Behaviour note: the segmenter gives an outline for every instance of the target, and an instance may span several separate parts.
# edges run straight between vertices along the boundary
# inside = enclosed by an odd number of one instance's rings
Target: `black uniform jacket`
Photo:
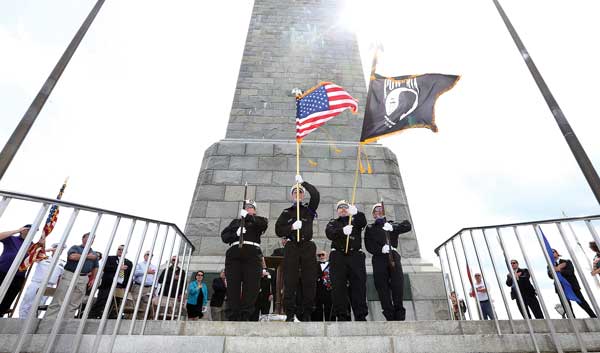
[[[312,239],[313,235],[313,221],[317,215],[316,211],[320,201],[320,195],[317,189],[306,181],[301,184],[310,195],[310,200],[308,204],[300,204],[300,218],[302,222],[302,227],[300,231],[301,240],[307,241]],[[296,241],[296,231],[292,229],[292,224],[297,220],[296,213],[296,202],[290,207],[283,210],[276,223],[275,230],[277,236]]]
[[[102,280],[99,288],[110,288],[115,274],[118,270],[119,259],[116,255],[112,255],[107,257],[106,264],[103,271]],[[129,277],[133,268],[133,265],[131,261],[125,258],[124,263],[128,268],[124,272],[124,281],[121,283],[117,283],[117,288],[124,288],[128,282]]]
[[[522,295],[526,297],[529,297],[537,295],[535,289],[530,281],[530,272],[526,269],[518,268],[516,272],[521,272],[521,276],[517,278],[517,282]],[[517,294],[515,289],[513,286],[513,281],[512,277],[509,272],[507,276],[506,285],[511,287],[511,299],[517,299]]]
[[[566,265],[560,272],[563,277],[569,282],[571,286],[574,291],[579,291],[581,290],[580,285],[575,274],[575,272],[573,264],[571,260],[559,259],[558,264],[566,263]],[[548,277],[552,279],[552,276],[550,270],[548,270]]]
[[[268,219],[260,216],[247,214],[245,218],[244,226],[246,230],[244,234],[244,240],[251,242],[260,243],[261,236],[266,230],[268,226]],[[241,218],[236,218],[222,231],[221,236],[224,243],[230,244],[240,239],[236,232],[241,225]]]
[[[328,239],[332,241],[331,248],[340,251],[345,251],[346,241],[347,236],[343,233],[343,228],[349,224],[349,217],[338,217],[338,218],[330,220],[326,227],[326,235]],[[362,232],[367,223],[364,213],[359,212],[351,218],[353,227],[352,232],[349,237],[349,243],[348,250],[360,250],[362,246]]]
[[[383,230],[383,225],[388,220],[382,218],[367,226],[365,232],[365,246],[368,252],[374,255],[382,255],[381,251],[383,246],[386,245],[386,231]],[[409,221],[405,220],[404,222],[398,223],[392,221],[393,230],[388,232],[390,239],[390,246],[398,249],[398,238],[399,234],[409,232],[412,228]]]

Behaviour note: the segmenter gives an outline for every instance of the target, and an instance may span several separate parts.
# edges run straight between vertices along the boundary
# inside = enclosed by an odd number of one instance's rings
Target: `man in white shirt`
[[[139,314],[144,315],[149,299],[150,290],[154,281],[157,269],[157,267],[151,263],[152,254],[149,250],[144,253],[144,261],[138,263],[135,268],[133,281],[132,294],[134,298],[134,303],[137,302],[138,295],[142,286],[143,286],[142,297],[138,311]],[[142,283],[145,271],[147,273],[145,281],[142,285]]]
[[[44,250],[51,255],[46,259],[39,262],[35,265],[35,270],[32,276],[31,282],[25,292],[20,305],[19,314],[20,319],[24,319],[28,316],[34,301],[37,292],[40,287],[42,282],[49,271],[53,256],[58,246],[58,243],[54,243],[51,248]],[[64,261],[60,259],[47,283],[47,287],[55,287],[64,271]],[[48,297],[43,296],[40,302],[40,305],[44,305]]]
[[[487,291],[487,289],[482,281],[481,273],[475,273],[474,278],[475,276],[475,282],[474,286],[475,288],[475,292],[471,292],[469,296],[474,297],[474,294],[476,293],[477,298],[480,304],[483,318],[481,319],[488,320],[494,320],[494,315]]]

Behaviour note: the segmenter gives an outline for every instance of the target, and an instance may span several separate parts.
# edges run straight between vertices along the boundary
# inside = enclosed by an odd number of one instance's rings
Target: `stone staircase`
[[[112,352],[222,352],[259,353],[326,352],[492,352],[535,352],[524,321],[515,321],[516,333],[510,333],[509,321],[499,321],[503,335],[498,335],[493,321],[422,321],[388,322],[302,323],[267,322],[252,323],[199,321],[193,322],[157,321],[148,323],[144,336],[138,335],[140,324],[131,336],[126,335],[129,325],[126,320],[122,325]],[[588,351],[600,351],[600,320],[581,319],[576,321]],[[0,352],[11,352],[14,343],[17,339],[23,322],[17,319],[2,319],[0,323]],[[567,320],[554,320],[558,338],[565,352],[580,352],[577,341]],[[24,348],[24,352],[40,352],[51,329],[51,322],[40,322]],[[72,340],[79,321],[71,320],[65,323],[57,339],[53,352],[70,352]],[[533,320],[533,325],[541,352],[555,352],[554,347],[544,320]],[[99,321],[90,319],[83,336],[80,352],[90,352]],[[99,352],[109,352],[110,334],[101,339]],[[108,321],[106,332],[111,332],[115,321]]]

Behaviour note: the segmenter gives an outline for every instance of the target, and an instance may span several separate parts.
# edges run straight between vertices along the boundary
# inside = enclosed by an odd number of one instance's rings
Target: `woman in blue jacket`
[[[206,311],[208,299],[208,292],[206,284],[202,282],[204,275],[204,271],[198,271],[195,275],[195,279],[191,281],[188,287],[188,295],[186,309],[187,307],[187,315],[189,320],[196,320],[201,319]]]

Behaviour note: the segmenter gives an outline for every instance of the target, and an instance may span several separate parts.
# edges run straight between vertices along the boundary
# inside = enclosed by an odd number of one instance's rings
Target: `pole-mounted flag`
[[[370,83],[360,143],[368,143],[401,131],[410,128],[424,127],[436,132],[434,105],[439,96],[453,87],[459,80],[461,76],[438,74],[429,74],[393,77],[385,77],[373,73]]]
[[[47,258],[45,251],[45,239],[53,230],[56,223],[59,212],[59,208],[56,204],[51,207],[39,241],[31,244],[27,252],[27,255],[22,263],[19,267],[19,271],[27,271],[33,264],[33,263],[41,261]],[[66,178],[56,198],[57,200],[61,200],[69,178]]]

